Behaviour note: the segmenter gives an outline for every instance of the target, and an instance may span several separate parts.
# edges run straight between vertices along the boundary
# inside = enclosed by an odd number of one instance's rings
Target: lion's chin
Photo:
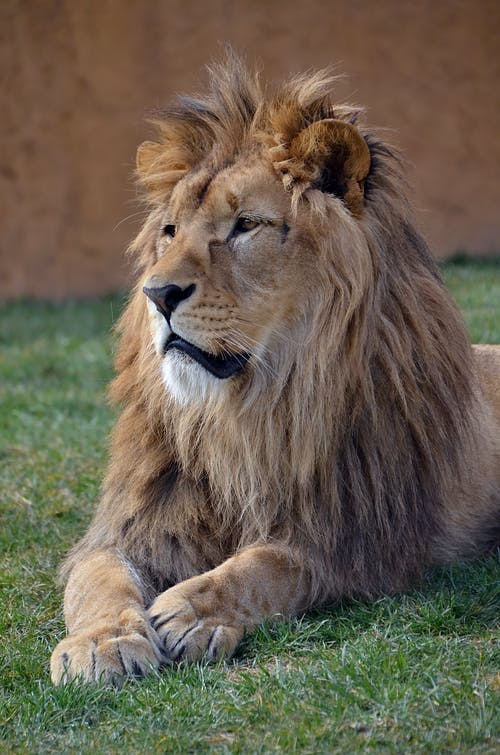
[[[183,405],[201,405],[224,397],[227,385],[232,381],[217,378],[198,362],[194,360],[184,352],[178,349],[170,349],[164,356],[162,364],[162,375],[163,381],[169,393],[176,403]]]

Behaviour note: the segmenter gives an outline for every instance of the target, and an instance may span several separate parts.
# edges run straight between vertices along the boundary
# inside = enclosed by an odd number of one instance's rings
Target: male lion
[[[332,80],[321,74],[295,78],[272,97],[261,89],[258,78],[233,59],[212,70],[210,93],[205,99],[183,98],[158,118],[159,141],[143,143],[138,152],[138,175],[148,194],[151,212],[131,250],[138,260],[138,284],[120,322],[121,339],[112,396],[124,406],[113,436],[110,464],[100,503],[89,530],[66,560],[65,617],[69,634],[52,653],[52,680],[118,681],[124,675],[144,674],[166,662],[231,655],[245,632],[267,617],[292,614],[348,596],[369,598],[407,588],[427,567],[485,553],[499,543],[500,485],[500,348],[470,347],[463,323],[421,238],[412,227],[393,150],[358,124],[359,110],[332,104],[327,94]]]

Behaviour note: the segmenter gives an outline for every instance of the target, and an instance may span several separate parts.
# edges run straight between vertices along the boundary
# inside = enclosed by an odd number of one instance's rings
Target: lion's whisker
[[[149,211],[141,210],[140,211],[134,212],[123,218],[113,227],[112,232],[116,231],[122,224],[137,217],[145,218],[149,215]]]

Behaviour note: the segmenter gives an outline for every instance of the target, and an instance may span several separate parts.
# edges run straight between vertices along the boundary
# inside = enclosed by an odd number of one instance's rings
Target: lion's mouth
[[[250,357],[248,353],[217,355],[211,354],[203,350],[174,333],[172,333],[165,346],[164,353],[172,349],[176,349],[184,353],[199,364],[214,376],[220,379],[227,379],[244,369]]]

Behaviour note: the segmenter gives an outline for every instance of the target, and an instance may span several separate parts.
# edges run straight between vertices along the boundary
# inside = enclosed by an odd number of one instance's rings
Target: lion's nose
[[[180,302],[190,297],[195,289],[195,283],[183,288],[174,284],[169,284],[158,288],[143,287],[143,291],[156,306],[158,310],[168,319],[174,310],[176,309]]]

